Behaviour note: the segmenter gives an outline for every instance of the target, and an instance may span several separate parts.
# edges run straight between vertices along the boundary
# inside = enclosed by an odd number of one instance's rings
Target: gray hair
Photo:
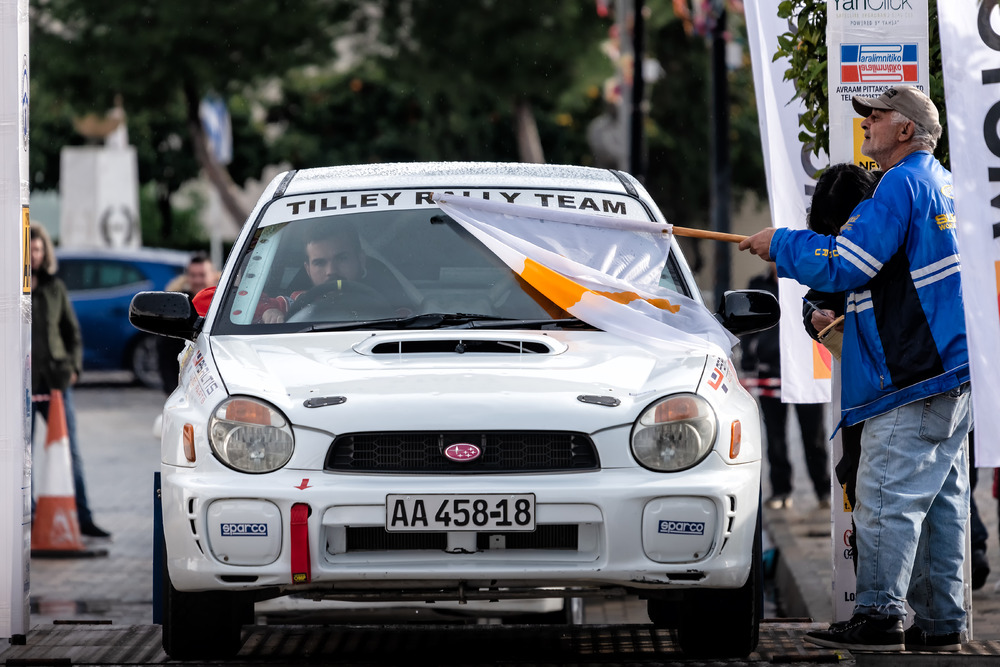
[[[932,152],[936,149],[937,137],[929,130],[898,111],[893,110],[891,113],[891,123],[898,124],[908,121],[914,122],[914,133],[912,139],[913,142],[927,147]]]

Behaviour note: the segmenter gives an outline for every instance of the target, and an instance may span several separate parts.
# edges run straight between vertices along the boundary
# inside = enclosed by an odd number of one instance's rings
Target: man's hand
[[[279,308],[273,308],[263,311],[261,321],[268,324],[279,323],[283,323],[285,320],[284,314]]]
[[[815,310],[811,315],[811,323],[817,332],[823,331],[828,326],[833,323],[836,318],[835,313],[831,310]],[[843,329],[843,323],[838,328],[841,332]]]
[[[771,261],[769,250],[772,237],[775,231],[774,227],[769,227],[741,241],[738,246],[741,251],[748,250],[754,255],[758,256],[765,261]]]

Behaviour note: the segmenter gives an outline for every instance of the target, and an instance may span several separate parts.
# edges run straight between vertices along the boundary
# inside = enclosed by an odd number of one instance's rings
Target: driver
[[[402,287],[387,268],[366,256],[362,248],[356,229],[348,225],[324,225],[315,228],[307,239],[305,247],[306,257],[304,265],[305,271],[314,287],[336,280],[354,281],[373,287],[382,293],[384,286],[380,284],[388,280],[395,284],[399,294],[403,294]],[[257,309],[257,321],[268,323],[283,323],[290,307],[306,290],[299,290],[288,296],[262,297]],[[409,315],[409,303],[400,303],[396,314]]]

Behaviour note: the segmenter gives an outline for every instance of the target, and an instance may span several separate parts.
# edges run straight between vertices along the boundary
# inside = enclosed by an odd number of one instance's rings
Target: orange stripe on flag
[[[635,292],[609,291],[599,291],[591,290],[552,270],[526,257],[521,277],[560,307],[566,310],[579,302],[585,292],[590,292],[620,304],[627,305],[635,301],[644,301],[661,310],[676,313],[680,310],[680,306],[671,304],[669,300],[663,298],[645,299]]]
[[[832,375],[832,357],[830,351],[824,346],[815,341],[812,341],[813,355],[813,367],[814,379],[831,379]]]
[[[578,303],[587,289],[567,278],[526,257],[521,277],[561,308],[566,310]]]

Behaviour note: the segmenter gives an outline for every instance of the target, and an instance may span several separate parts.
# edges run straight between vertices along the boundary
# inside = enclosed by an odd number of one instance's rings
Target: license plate
[[[413,495],[391,494],[386,496],[386,517],[385,526],[387,531],[427,531],[440,532],[463,531],[533,531],[535,527],[535,494],[425,494]]]

